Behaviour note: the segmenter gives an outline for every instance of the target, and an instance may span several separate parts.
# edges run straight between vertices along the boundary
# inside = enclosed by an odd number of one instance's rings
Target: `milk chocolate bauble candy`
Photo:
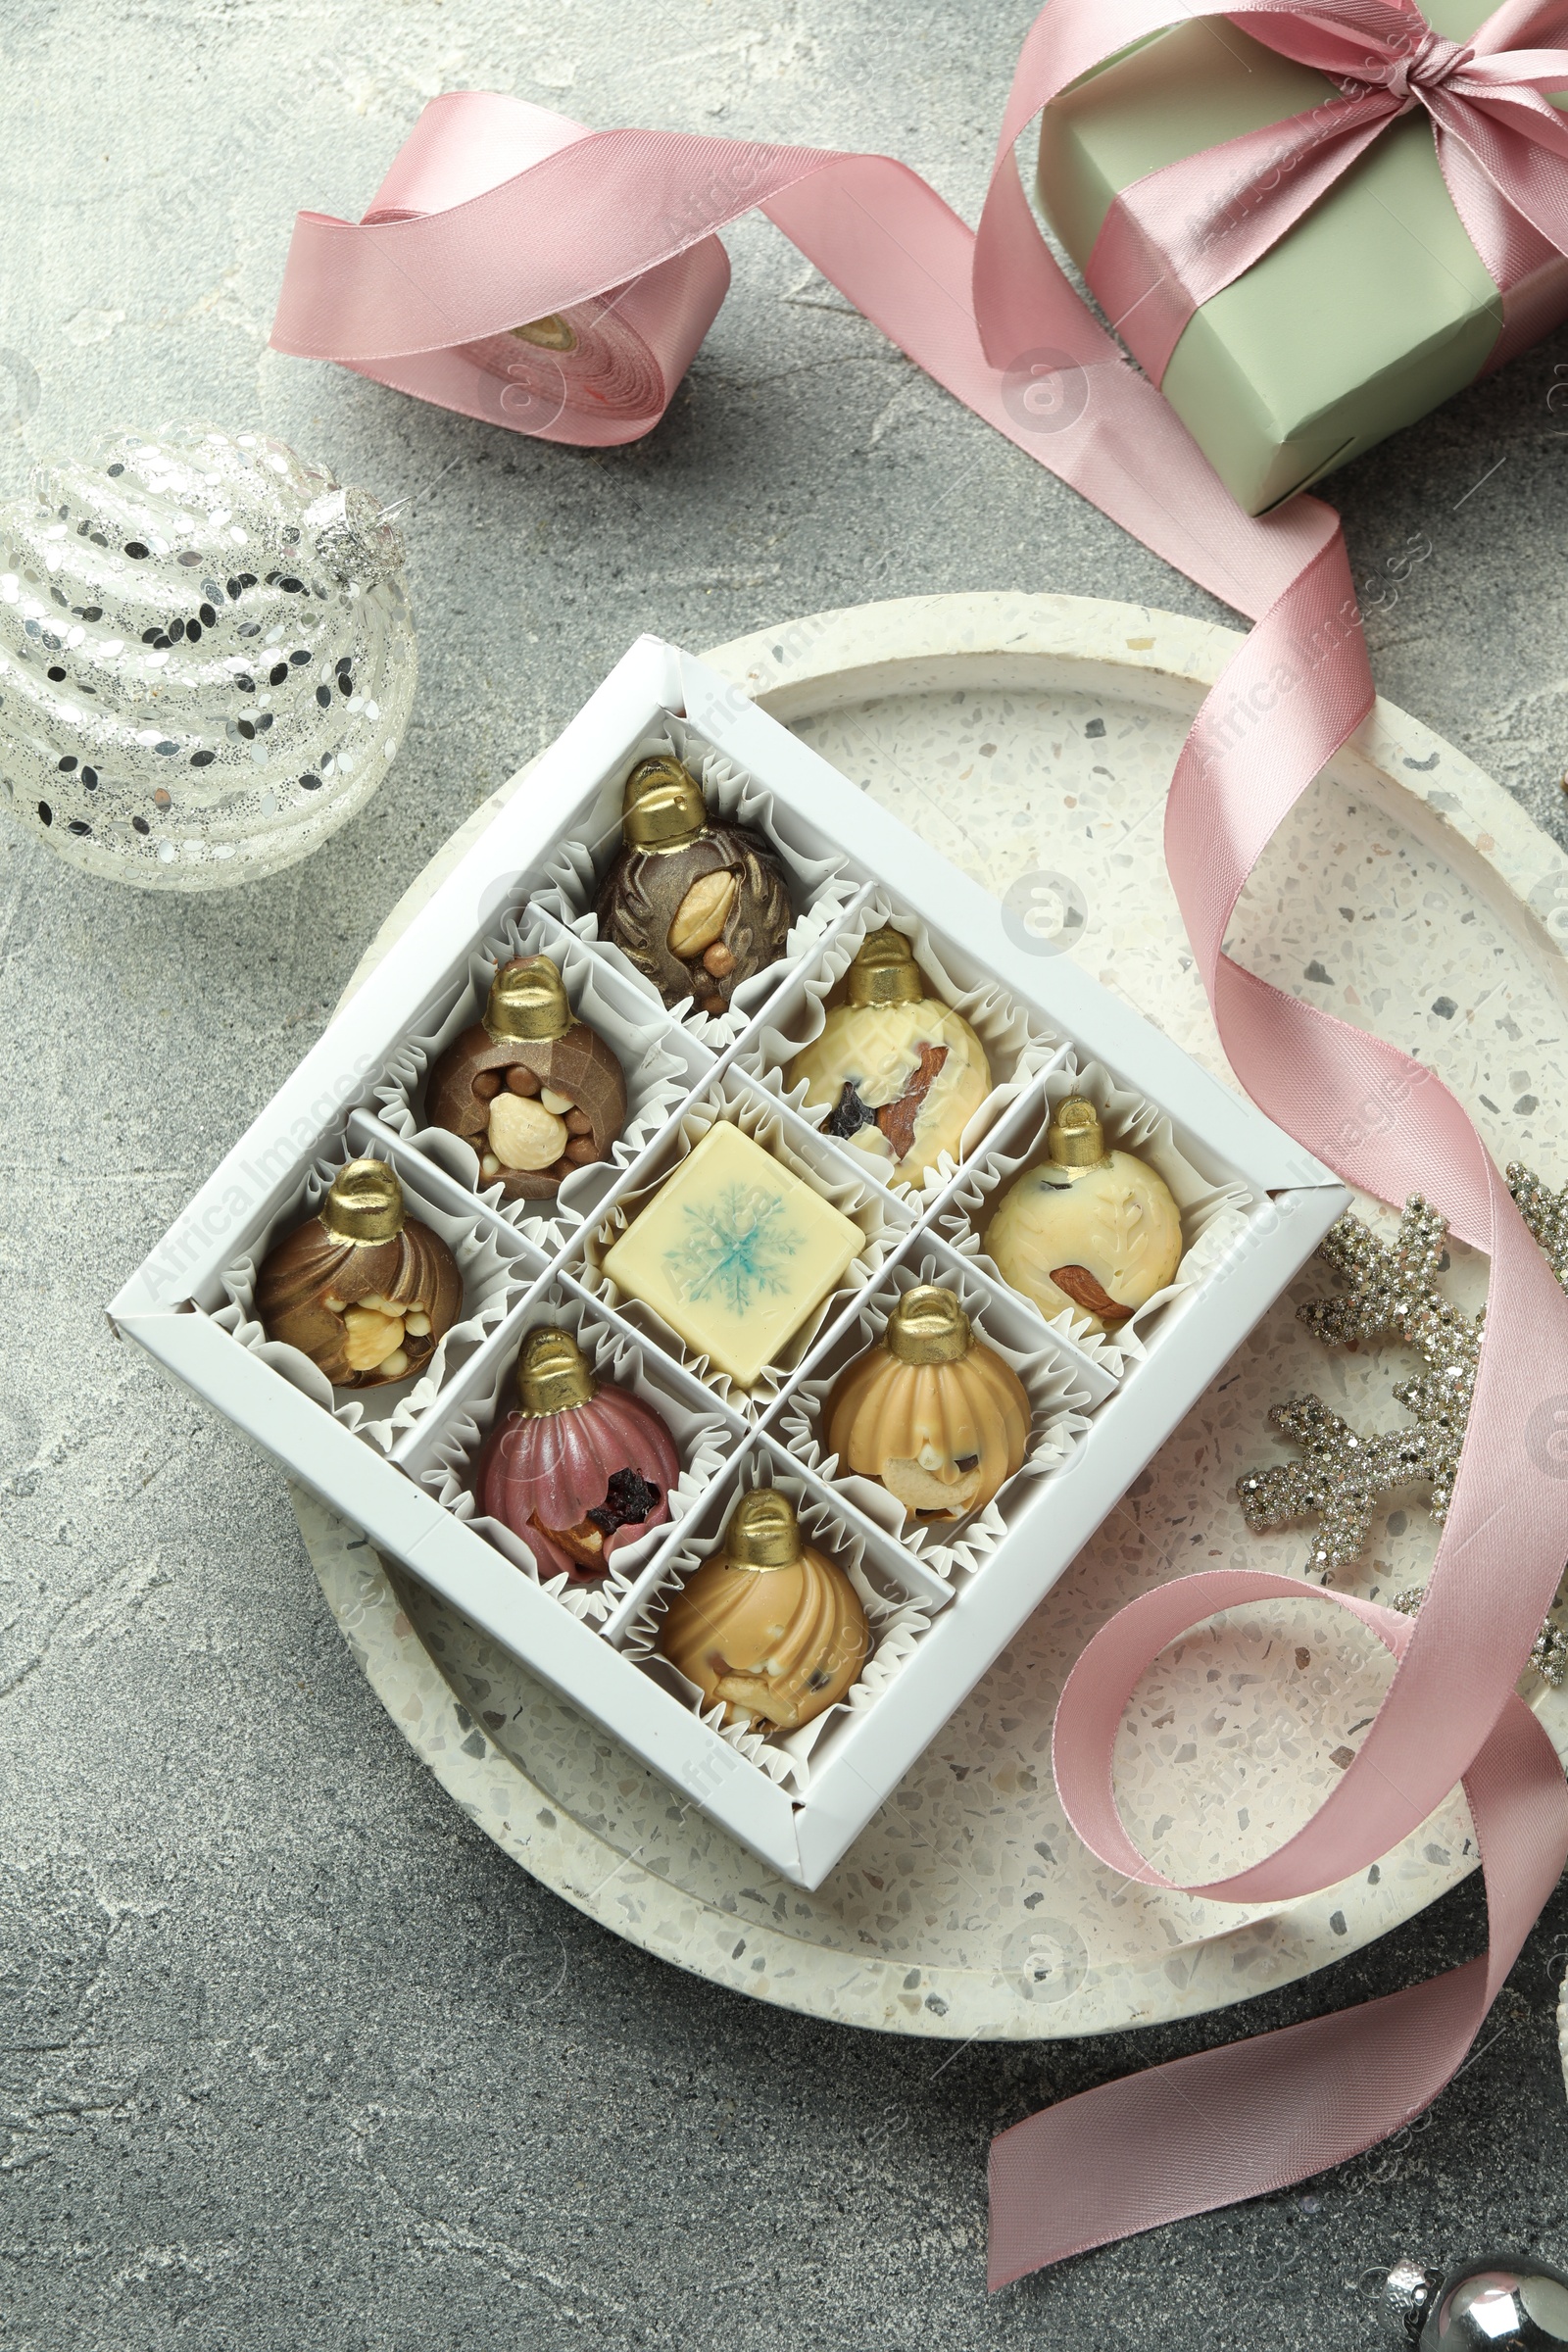
[[[956,1519],[989,1502],[1025,1460],[1031,1418],[1028,1396],[1016,1374],[994,1350],[975,1340],[968,1317],[952,1292],[937,1286],[920,1286],[905,1293],[890,1317],[883,1338],[847,1367],[830,1396],[826,1418],[828,1450],[838,1456],[840,1471],[876,1479],[917,1519]]]
[[[962,1131],[992,1087],[985,1048],[969,1024],[948,1004],[930,996],[906,939],[890,927],[869,935],[852,962],[847,978],[847,1002],[828,1011],[821,1036],[792,1060],[787,1083],[808,1082],[807,1103],[829,1108],[823,1131],[874,1158],[895,1182],[918,1182],[946,1152],[956,1161]]]
[[[679,1476],[679,1462],[670,1434],[656,1410],[625,1390],[596,1381],[575,1342],[564,1330],[539,1327],[525,1340],[516,1368],[518,1406],[494,1429],[481,1456],[477,1484],[482,1509],[525,1541],[541,1568],[585,1584],[603,1577],[614,1552],[669,1518],[669,1494]]]
[[[211,889],[272,873],[316,849],[374,792],[403,738],[417,675],[399,536],[375,500],[266,436],[196,429],[156,438],[122,432],[82,461],[38,468],[31,495],[0,509],[0,780],[9,813],[59,855],[100,876],[162,889]]]
[[[625,1120],[628,1102],[619,1059],[604,1039],[572,1013],[559,970],[549,957],[541,955],[512,959],[497,971],[481,1021],[469,1027],[435,1064],[427,1093],[429,1118],[469,1142],[480,1158],[480,1184],[500,1182],[508,1199],[553,1200],[563,1180],[579,1167],[607,1159]]]
[[[986,1248],[1006,1281],[1051,1316],[1068,1307],[1098,1330],[1113,1328],[1171,1282],[1183,1253],[1180,1212],[1164,1181],[1138,1156],[1122,1151],[1106,1151],[1101,1121],[1091,1102],[1074,1097],[1060,1103],[1048,1129],[1048,1160],[1022,1171],[1004,1191],[986,1231]]]
[[[259,1272],[254,1309],[270,1340],[299,1348],[337,1387],[363,1389],[404,1379],[422,1371],[463,1309],[463,1284],[458,1264],[446,1243],[427,1227],[407,1217],[401,1187],[392,1168],[369,1157],[349,1162],[336,1177],[319,1211],[270,1251]]]
[[[733,1510],[721,1545],[671,1598],[659,1642],[663,1654],[702,1691],[706,1705],[724,1702],[726,1723],[747,1723],[785,1730],[799,1729],[841,1699],[858,1677],[872,1642],[864,1611],[849,1576],[819,1551],[804,1543],[790,1500],[774,1489],[758,1489],[741,1497]]]
[[[735,988],[780,958],[792,920],[788,881],[775,852],[760,834],[709,813],[698,778],[673,759],[656,758],[640,761],[627,781],[623,806],[623,845],[603,882],[596,907],[599,932],[652,981],[668,1007],[689,997],[708,1014],[724,1013]]]

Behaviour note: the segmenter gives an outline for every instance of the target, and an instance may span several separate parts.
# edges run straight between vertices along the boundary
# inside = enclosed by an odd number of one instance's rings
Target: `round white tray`
[[[1305,1535],[1249,1536],[1233,1492],[1242,1470],[1276,1458],[1267,1406],[1307,1387],[1363,1429],[1396,1421],[1392,1386],[1411,1365],[1397,1348],[1333,1354],[1309,1340],[1282,1299],[816,1894],[788,1886],[300,1491],[294,1504],[329,1607],[393,1720],[474,1822],[545,1885],[640,1946],[735,1990],[848,2024],[937,2036],[1035,2039],[1195,2015],[1295,1979],[1403,1921],[1475,1866],[1468,1813],[1457,1796],[1371,1874],[1301,1904],[1245,1911],[1129,1886],[1096,1864],[1063,1824],[1051,1776],[1049,1735],[1062,1677],[1097,1625],[1146,1585],[1215,1563],[1302,1570]],[[1064,900],[1082,911],[1069,952],[1209,1067],[1226,1074],[1162,864],[1160,819],[1170,769],[1193,711],[1239,640],[1230,632],[1152,611],[1079,599],[993,595],[927,598],[814,615],[720,648],[707,659],[954,861],[1051,928]],[[1384,703],[1275,845],[1240,910],[1231,949],[1263,974],[1415,1052],[1457,1089],[1495,1151],[1563,1181],[1550,1137],[1568,1074],[1562,1043],[1568,860],[1470,760],[1399,710]],[[1279,1843],[1341,1770],[1376,1704],[1388,1664],[1306,1593],[1298,1607],[1236,1614],[1214,1639],[1171,1652],[1147,1679],[1122,1734],[1117,1781],[1131,1825],[1172,1873],[1199,1882]],[[1353,1586],[1384,1597],[1425,1577],[1435,1534],[1423,1502],[1406,1497],[1378,1528]],[[457,834],[395,908],[350,983],[357,987],[519,776]],[[1527,1676],[1524,1689],[1568,1753],[1568,1703]],[[1451,1295],[1479,1304],[1485,1268],[1456,1250]],[[1293,1299],[1327,1286],[1311,1269]]]

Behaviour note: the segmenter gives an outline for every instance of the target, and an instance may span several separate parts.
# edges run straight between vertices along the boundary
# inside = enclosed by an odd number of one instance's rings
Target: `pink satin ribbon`
[[[760,206],[834,284],[935,379],[1154,551],[1257,623],[1202,707],[1177,765],[1167,809],[1166,857],[1223,1044],[1240,1081],[1271,1116],[1353,1185],[1393,1202],[1419,1189],[1492,1260],[1487,1326],[1467,1446],[1425,1602],[1414,1624],[1335,1594],[1398,1654],[1395,1681],[1352,1764],[1307,1826],[1263,1863],[1195,1891],[1235,1902],[1297,1900],[1371,1865],[1465,1779],[1486,1862],[1493,1927],[1490,1960],[1371,2006],[1149,2072],[1032,2117],[995,2143],[991,2278],[996,2286],[1065,2254],[1319,2172],[1401,2125],[1448,2080],[1568,1852],[1568,1794],[1548,1742],[1513,1692],[1568,1552],[1568,1494],[1544,1437],[1568,1417],[1568,1307],[1460,1103],[1415,1060],[1255,978],[1222,953],[1226,927],[1250,872],[1291,807],[1368,712],[1374,695],[1338,518],[1312,497],[1256,519],[1238,509],[1152,384],[1134,372],[1071,288],[1035,227],[1012,153],[1041,105],[1131,41],[1188,18],[1177,0],[1054,0],[1028,35],[1004,119],[992,182],[977,236],[915,174],[889,159],[640,131],[585,132],[513,99],[458,93],[428,107],[364,223],[300,215],[271,340],[519,430],[602,445],[654,422],[724,288],[716,228]],[[1058,1711],[1054,1768],[1068,1817],[1102,1861],[1146,1883],[1166,1884],[1128,1839],[1110,1779],[1115,1729],[1134,1686],[1162,1646],[1226,1604],[1304,1588],[1271,1576],[1198,1577],[1152,1592],[1103,1628],[1072,1673]],[[1380,86],[1394,102],[1534,116],[1519,58],[1491,81],[1429,47],[1423,19],[1373,0],[1321,0],[1298,37],[1396,20],[1411,31],[1408,73]],[[535,346],[514,360],[509,328],[563,314],[579,340],[552,376]],[[1545,12],[1511,2],[1468,48],[1537,22]],[[1485,152],[1494,180],[1518,163],[1518,144],[1497,138]],[[628,322],[647,363],[608,343]]]

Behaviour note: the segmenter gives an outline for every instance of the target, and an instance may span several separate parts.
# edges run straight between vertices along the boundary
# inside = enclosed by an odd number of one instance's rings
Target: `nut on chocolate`
[[[551,1200],[574,1168],[607,1159],[626,1120],[625,1075],[611,1045],[572,1012],[559,969],[550,957],[541,955],[512,959],[498,969],[483,1013],[435,1063],[428,1085],[427,1117],[469,1142],[479,1158],[481,1187],[499,1183],[508,1199]]]
[[[780,958],[792,917],[788,881],[775,852],[762,836],[709,811],[698,778],[672,758],[639,761],[626,782],[623,807],[623,844],[602,885],[596,907],[599,930],[654,984],[667,1007],[690,998],[709,1014],[726,1011],[735,988]]]
[[[462,1310],[464,1284],[448,1244],[422,1223],[407,1217],[401,1187],[392,1168],[375,1159],[359,1159],[340,1170],[318,1214],[305,1221],[268,1253],[258,1277],[254,1309],[270,1341],[299,1348],[335,1387],[364,1388],[385,1384],[421,1372]]]

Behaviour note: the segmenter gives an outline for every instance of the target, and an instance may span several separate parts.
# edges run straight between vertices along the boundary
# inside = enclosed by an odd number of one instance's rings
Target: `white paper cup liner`
[[[603,1319],[575,1294],[557,1282],[532,1302],[510,1347],[481,1391],[467,1397],[441,1431],[420,1480],[446,1509],[488,1542],[574,1616],[591,1625],[601,1624],[627,1592],[640,1572],[721,1473],[736,1437],[719,1415],[698,1411],[659,1377],[659,1354]],[[598,1380],[628,1390],[660,1414],[673,1439],[682,1468],[668,1497],[670,1518],[613,1552],[605,1577],[592,1584],[573,1584],[564,1572],[542,1573],[531,1549],[508,1525],[482,1512],[474,1487],[479,1452],[499,1415],[513,1409],[517,1353],[527,1333],[545,1324],[571,1332]]]
[[[345,1141],[310,1166],[259,1238],[224,1269],[220,1279],[228,1303],[212,1314],[212,1321],[319,1404],[347,1429],[387,1453],[434,1403],[447,1378],[502,1320],[539,1272],[535,1262],[514,1254],[484,1217],[464,1218],[432,1203],[403,1166],[399,1171],[409,1216],[428,1227],[451,1248],[464,1281],[464,1309],[420,1374],[365,1390],[338,1390],[301,1349],[269,1340],[253,1309],[259,1269],[271,1247],[317,1211],[340,1169],[358,1154]]]
[[[1025,1327],[1034,1317],[1009,1311],[976,1271],[956,1272],[950,1262],[929,1252],[901,1261],[863,1300],[852,1326],[834,1341],[824,1363],[792,1391],[777,1425],[778,1439],[788,1452],[872,1519],[930,1569],[948,1580],[974,1573],[1007,1533],[1040,1480],[1063,1466],[1088,1429],[1089,1393],[1078,1386],[1073,1362],[1051,1340],[1031,1348],[1009,1345],[1000,1331],[1004,1319]],[[880,1340],[897,1299],[911,1288],[933,1282],[953,1291],[969,1316],[977,1341],[991,1348],[1022,1382],[1031,1407],[1031,1429],[1024,1462],[989,1503],[956,1521],[907,1520],[904,1507],[879,1481],[848,1472],[827,1448],[826,1410],[831,1393],[850,1364]]]
[[[843,857],[813,858],[790,841],[788,819],[775,809],[774,797],[710,745],[683,719],[666,712],[662,726],[643,736],[624,760],[624,773],[649,757],[674,757],[699,776],[710,809],[764,835],[776,852],[790,880],[794,916],[781,959],[733,991],[729,1011],[718,1016],[702,1013],[688,998],[669,1016],[713,1051],[720,1052],[742,1034],[750,1018],[776,989],[794,962],[810,953],[861,887],[843,871]],[[555,846],[545,865],[543,884],[532,897],[580,937],[590,941],[662,1009],[658,992],[617,948],[600,940],[594,906],[600,884],[622,841],[618,823],[607,841],[591,844],[569,839]]]
[[[604,973],[599,954],[531,906],[512,914],[469,957],[466,975],[428,1027],[403,1040],[375,1086],[375,1104],[383,1122],[549,1254],[584,1219],[702,1076],[698,1063],[688,1058],[665,1013],[653,1000],[634,1013],[627,989]],[[481,1016],[497,967],[514,956],[546,953],[559,966],[572,1010],[598,1032],[618,1056],[626,1082],[628,1115],[609,1161],[595,1163],[564,1179],[554,1202],[505,1198],[501,1183],[482,1183],[479,1157],[467,1142],[444,1127],[423,1123],[427,1073],[445,1051]]]
[[[866,1544],[838,1519],[826,1498],[769,1455],[752,1451],[727,1483],[717,1526],[700,1538],[684,1537],[666,1555],[664,1571],[628,1625],[621,1652],[715,1730],[736,1751],[796,1799],[808,1794],[813,1761],[830,1752],[835,1729],[868,1710],[908,1662],[932,1621],[926,1603],[886,1589],[884,1579],[867,1573]],[[718,1546],[733,1504],[740,1494],[764,1484],[790,1496],[805,1537],[848,1573],[866,1613],[874,1644],[866,1665],[845,1698],[794,1733],[723,1724],[724,1706],[705,1707],[700,1690],[657,1650],[660,1631],[671,1595]]]
[[[995,1083],[960,1134],[958,1160],[945,1151],[916,1186],[892,1180],[890,1160],[850,1138],[837,1145],[883,1182],[928,1207],[1035,1078],[1062,1052],[1062,1040],[1051,1032],[1040,1015],[1027,1011],[976,958],[944,960],[921,918],[900,910],[893,899],[879,889],[833,932],[806,970],[797,972],[761,1017],[757,1033],[739,1056],[739,1065],[778,1094],[808,1123],[820,1129],[833,1106],[805,1103],[807,1081],[787,1082],[792,1058],[822,1035],[829,1000],[843,1002],[843,983],[852,960],[870,934],[889,926],[907,938],[930,994],[959,1013],[976,1033],[985,1049]]]
[[[985,1248],[985,1232],[1003,1190],[1021,1170],[1046,1158],[1046,1132],[1054,1106],[1070,1096],[1087,1097],[1098,1109],[1109,1148],[1126,1150],[1145,1159],[1162,1178],[1176,1200],[1185,1249],[1172,1281],[1111,1333],[1095,1332],[1088,1317],[1070,1309],[1043,1319],[1048,1329],[1061,1333],[1113,1377],[1120,1378],[1131,1364],[1146,1360],[1151,1343],[1172,1303],[1197,1287],[1241,1244],[1260,1198],[1241,1179],[1217,1186],[1199,1171],[1177,1147],[1170,1113],[1119,1082],[1098,1061],[1081,1063],[1071,1052],[1041,1082],[1019,1131],[1010,1132],[1004,1148],[984,1152],[965,1169],[937,1220],[936,1231],[1011,1298],[1020,1298],[1036,1315],[1042,1311],[1009,1285]]]
[[[794,1129],[775,1101],[743,1082],[719,1080],[686,1112],[659,1152],[642,1184],[613,1202],[603,1220],[584,1229],[566,1265],[585,1290],[614,1309],[738,1413],[756,1419],[771,1405],[831,1316],[842,1309],[847,1292],[866,1288],[908,1229],[890,1214],[887,1190],[863,1181],[815,1142],[809,1130]],[[730,1120],[860,1229],[864,1245],[832,1293],[798,1327],[775,1362],[764,1367],[756,1385],[747,1390],[686,1344],[665,1320],[644,1301],[621,1291],[604,1269],[604,1258],[640,1210],[718,1119]]]

